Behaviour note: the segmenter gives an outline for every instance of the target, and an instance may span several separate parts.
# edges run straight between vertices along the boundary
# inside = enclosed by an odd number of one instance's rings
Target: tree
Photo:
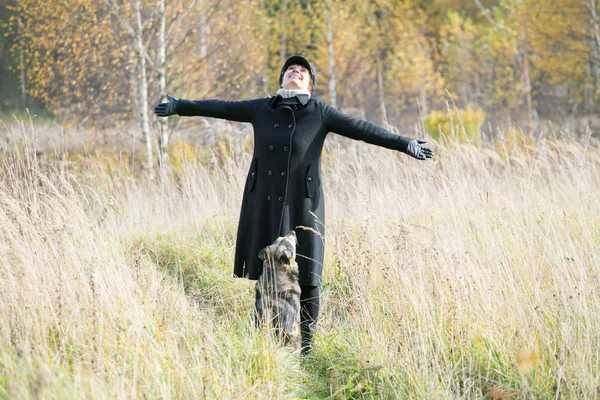
[[[22,52],[18,51],[18,47],[13,48],[12,54],[11,49],[15,44],[19,37],[15,29],[10,29],[10,17],[19,11],[18,2],[19,1],[15,0],[10,2],[6,2],[5,8],[0,7],[0,91],[3,95],[0,99],[0,111],[14,107],[18,105],[20,99],[20,107],[27,107],[26,93],[24,90],[24,60]],[[13,23],[18,23],[18,20],[13,20]],[[14,53],[17,49],[17,54]]]
[[[564,118],[590,112],[597,107],[594,98],[595,89],[594,78],[597,74],[592,66],[596,63],[596,51],[594,25],[593,9],[590,2],[575,2],[564,0],[538,2],[531,0],[525,0],[516,4],[520,22],[525,29],[525,38],[529,51],[530,66],[533,96],[537,99],[541,112],[548,117],[559,112]]]
[[[274,94],[282,61],[291,54],[303,54],[313,62],[320,74],[315,93],[341,109],[359,108],[369,120],[378,115],[381,122],[412,124],[425,112],[444,106],[444,89],[448,90],[456,101],[484,108],[492,122],[506,117],[527,122],[531,132],[538,110],[541,118],[573,118],[597,112],[600,93],[600,39],[599,0],[570,1],[566,0],[299,0],[105,0],[99,3],[82,0],[55,0],[46,3],[33,0],[10,0],[9,40],[12,58],[0,58],[0,70],[12,67],[14,91],[26,92],[27,102],[40,101],[52,114],[98,125],[113,125],[136,117],[146,145],[146,164],[151,170],[157,142],[160,166],[166,164],[170,130],[177,124],[193,124],[177,119],[155,122],[149,109],[169,92],[179,97],[197,98],[216,97],[237,99]],[[0,40],[0,51],[5,56],[7,40]],[[160,133],[156,142],[154,125]]]
[[[387,80],[392,88],[396,99],[394,105],[402,111],[412,106],[417,98],[420,105],[422,115],[426,115],[430,107],[439,106],[444,95],[444,80],[434,64],[435,46],[427,36],[427,25],[425,13],[417,9],[411,8],[407,10],[397,9],[395,19],[399,24],[395,27],[396,37],[392,44]]]
[[[98,3],[81,0],[58,0],[51,2],[40,2],[33,0],[21,0],[18,8],[11,18],[12,26],[18,38],[13,46],[13,54],[22,54],[23,61],[20,68],[23,74],[22,83],[26,80],[29,84],[26,89],[29,95],[42,101],[50,112],[57,115],[77,117],[82,123],[91,118],[101,120],[106,117],[112,118],[129,112],[127,99],[128,91],[122,84],[130,68],[127,58],[118,46],[113,46],[117,41],[111,27],[107,8]]]
[[[147,62],[151,65],[151,70],[156,73],[157,83],[158,101],[166,99],[167,89],[167,61],[172,51],[177,50],[176,41],[172,37],[173,32],[180,29],[180,24],[191,12],[197,4],[197,0],[182,0],[170,3],[168,10],[165,4],[165,0],[158,0],[145,3],[145,13],[142,9],[141,0],[129,1],[107,0],[110,4],[114,19],[118,22],[118,26],[122,28],[122,35],[127,43],[135,50],[138,68],[137,81],[138,105],[142,132],[146,148],[146,168],[151,172],[153,164],[153,138],[150,130],[149,107],[151,103],[149,96],[149,89],[151,80],[148,73]],[[169,142],[169,131],[168,120],[164,119],[159,122],[158,158],[161,168],[168,163],[168,156],[167,149]],[[155,46],[150,39],[154,37],[159,37]]]

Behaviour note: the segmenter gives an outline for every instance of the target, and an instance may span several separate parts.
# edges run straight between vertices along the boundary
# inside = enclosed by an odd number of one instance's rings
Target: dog
[[[281,340],[286,344],[298,347],[300,298],[301,290],[298,279],[299,272],[296,260],[296,250],[297,240],[295,231],[291,230],[287,235],[278,238],[270,245],[261,250],[258,256],[263,262],[263,270],[256,285],[256,309],[258,322],[272,329]]]

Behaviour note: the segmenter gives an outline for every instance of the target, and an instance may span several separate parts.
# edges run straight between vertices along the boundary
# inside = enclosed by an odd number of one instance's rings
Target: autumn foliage
[[[460,108],[482,109],[488,122],[499,124],[515,123],[531,134],[545,121],[589,121],[598,112],[600,79],[600,25],[598,0],[527,0],[483,1],[461,0],[440,1],[408,0],[245,0],[175,0],[164,2],[166,22],[166,90],[179,97],[198,98],[216,97],[238,99],[272,95],[278,87],[278,72],[283,58],[300,52],[315,63],[320,78],[315,94],[342,109],[360,109],[368,119],[410,128],[436,110],[445,110],[449,97]],[[56,1],[12,0],[0,14],[5,34],[1,40],[2,68],[12,68],[14,81],[23,80],[28,103],[38,102],[53,115],[109,125],[140,118],[140,107],[150,107],[163,98],[159,84],[159,35],[161,15],[156,0]],[[143,56],[147,65],[148,104],[140,104],[140,56],[136,36],[143,38]],[[20,106],[17,93],[7,94],[0,106]],[[135,7],[140,8],[141,30],[136,32]]]

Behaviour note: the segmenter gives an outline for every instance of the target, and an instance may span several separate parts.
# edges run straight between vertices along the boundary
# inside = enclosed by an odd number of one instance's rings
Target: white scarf
[[[311,92],[306,90],[302,90],[284,89],[282,88],[277,91],[277,94],[283,97],[284,98],[290,98],[294,97],[298,95],[308,95],[310,99],[311,93]]]

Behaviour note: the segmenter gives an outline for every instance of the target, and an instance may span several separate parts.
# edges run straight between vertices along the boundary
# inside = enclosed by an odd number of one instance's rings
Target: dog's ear
[[[258,257],[263,261],[270,257],[270,250],[271,250],[269,246],[267,246],[259,252]]]

